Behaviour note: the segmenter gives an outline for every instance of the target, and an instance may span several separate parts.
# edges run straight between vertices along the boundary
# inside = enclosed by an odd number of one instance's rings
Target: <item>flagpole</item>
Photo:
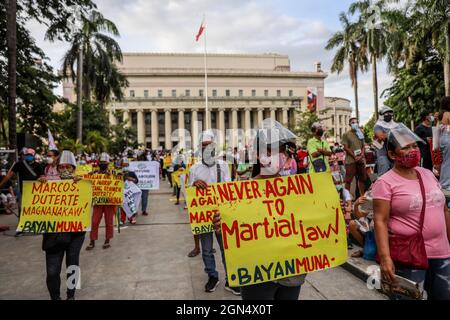
[[[205,98],[205,129],[208,130],[209,128],[209,118],[208,99],[208,88],[207,69],[207,55],[206,42],[206,38],[207,30],[205,20],[205,14],[203,18],[205,26],[204,39],[204,65],[205,81],[204,85],[205,89],[205,94],[204,92]]]

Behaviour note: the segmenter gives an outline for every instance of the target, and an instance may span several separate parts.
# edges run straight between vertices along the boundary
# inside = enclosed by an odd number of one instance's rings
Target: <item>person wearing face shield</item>
[[[100,223],[104,214],[105,217],[105,241],[103,245],[103,250],[111,247],[110,243],[110,239],[112,239],[114,234],[114,220],[116,212],[116,205],[94,205],[93,208],[92,225],[90,235],[90,244],[86,248],[87,251],[94,249],[95,245],[95,241],[98,240],[98,231]],[[108,168],[110,162],[110,158],[108,154],[104,152],[100,155],[99,162],[99,170],[91,173],[92,174],[102,174],[111,175],[112,173]]]
[[[60,291],[61,281],[60,276],[62,268],[62,264],[65,256],[66,260],[66,267],[73,266],[79,267],[80,252],[85,238],[85,232],[67,232],[63,233],[47,233],[43,234],[42,249],[46,255],[46,272],[47,274],[46,281],[51,300],[61,300]],[[76,182],[83,178],[75,175],[76,161],[72,152],[65,150],[61,154],[59,162],[57,166],[57,177],[52,174],[41,176],[38,180],[45,184],[48,180],[63,180],[72,179]],[[67,300],[75,300],[75,288],[67,288]],[[67,272],[68,280],[76,271]]]
[[[287,150],[294,144],[296,137],[291,131],[285,128],[279,123],[272,119],[263,121],[263,129],[258,130],[254,146],[254,152],[256,150],[257,163],[253,166],[253,179],[268,179],[281,176],[286,176],[296,174],[296,169],[287,165],[286,166]],[[241,287],[242,300],[298,300],[302,285],[306,279],[306,274],[295,276],[273,281]],[[214,215],[214,225],[216,233],[220,234],[221,230],[221,224],[220,213]]]
[[[6,183],[11,180],[14,175],[18,176],[19,187],[19,191],[17,196],[18,211],[20,215],[21,207],[21,202],[23,186],[23,181],[35,181],[44,174],[44,168],[40,164],[35,161],[35,157],[36,153],[34,149],[30,148],[23,148],[21,154],[21,161],[15,162],[11,168],[8,172],[3,178],[0,183],[0,189],[3,188]],[[20,232],[16,232],[16,236],[20,236],[24,233]]]
[[[314,137],[308,140],[307,145],[307,149],[309,154],[310,160],[310,166],[309,168],[310,172],[314,172],[318,173],[327,171],[327,172],[331,171],[327,157],[332,156],[331,148],[327,141],[323,140],[324,131],[323,126],[319,123],[315,122],[312,126],[312,132],[314,133]]]
[[[378,179],[372,186],[375,233],[382,280],[394,288],[398,282],[396,275],[402,276],[419,284],[420,288],[426,290],[428,300],[450,300],[450,288],[449,284],[450,272],[450,217],[448,209],[445,203],[445,197],[436,178],[432,172],[419,166],[420,162],[420,151],[417,143],[424,143],[421,139],[405,126],[401,124],[396,128],[391,130],[387,139],[387,145],[388,155],[394,164],[393,168]],[[406,299],[403,295],[393,294],[392,299]]]
[[[394,121],[394,111],[389,107],[385,106],[380,109],[379,114],[381,118],[377,121],[374,127],[374,137],[373,144],[376,148],[376,155],[377,159],[376,162],[377,172],[378,176],[381,176],[392,168],[392,162],[388,159],[388,153],[386,143],[387,137],[390,131],[398,126],[398,123]]]
[[[212,132],[206,131],[201,134],[200,140],[201,154],[201,161],[193,165],[189,171],[189,186],[193,186],[199,189],[206,189],[208,185],[220,182],[227,182],[231,181],[229,167],[224,161],[217,159],[216,154],[216,145],[214,141],[214,136]],[[213,252],[213,244],[214,232],[197,235],[201,245],[201,249],[202,257],[205,269],[204,269],[208,276],[208,281],[205,286],[205,292],[213,292],[217,289],[219,282],[218,271],[217,273],[215,258]],[[222,239],[220,235],[215,234],[221,252],[222,262],[226,272],[226,267]],[[225,273],[225,289],[236,295],[240,294],[239,288],[233,288],[228,286],[227,276]]]

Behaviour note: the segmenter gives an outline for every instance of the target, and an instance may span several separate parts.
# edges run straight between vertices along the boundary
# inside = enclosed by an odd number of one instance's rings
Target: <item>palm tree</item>
[[[13,150],[17,148],[16,117],[16,97],[17,75],[17,47],[16,26],[17,22],[16,18],[17,12],[17,4],[16,0],[7,0],[7,36],[8,58],[8,117],[9,147]]]
[[[108,140],[104,137],[97,131],[91,131],[87,133],[86,142],[86,151],[89,153],[99,153],[104,152],[107,150],[108,146]]]
[[[80,143],[79,140],[71,139],[67,139],[63,141],[62,141],[60,145],[60,149],[65,150],[69,150],[75,154],[80,154],[84,151],[85,147],[85,146]]]
[[[419,20],[419,27],[418,29],[422,37],[426,38],[430,37],[434,48],[440,55],[443,65],[445,88],[445,95],[450,96],[450,6],[448,0],[417,0],[415,7],[415,10],[422,15],[422,19]]]
[[[361,0],[350,4],[349,13],[353,15],[359,12],[359,16],[357,26],[362,37],[361,40],[361,50],[367,50],[367,54],[370,56],[370,60],[372,67],[373,97],[374,95],[374,109],[376,118],[378,118],[378,88],[377,65],[377,61],[385,55],[387,51],[387,46],[385,41],[386,35],[383,24],[379,22],[376,26],[369,25],[369,22],[372,18],[373,11],[372,11],[372,1],[368,0]],[[377,3],[380,13],[383,9],[383,2],[381,1]],[[381,16],[376,18],[381,19]]]
[[[336,72],[339,74],[343,71],[346,60],[349,66],[349,74],[354,91],[356,116],[359,121],[358,83],[358,70],[365,71],[367,70],[368,62],[367,56],[365,50],[362,50],[361,41],[365,35],[355,31],[360,31],[356,23],[351,23],[345,13],[341,13],[339,18],[344,29],[335,33],[329,40],[325,48],[331,50],[337,47],[337,51],[333,59],[331,68],[331,72]]]
[[[75,82],[75,74],[74,67],[76,64],[80,47],[83,53],[83,95],[84,99],[90,100],[93,91],[97,94],[96,89],[102,92],[108,91],[108,94],[103,93],[101,97],[109,97],[111,91],[120,96],[122,85],[126,83],[113,63],[117,61],[122,62],[122,53],[119,45],[113,38],[108,35],[119,36],[119,32],[116,26],[112,21],[107,19],[100,13],[96,11],[92,11],[89,17],[82,17],[82,28],[74,34],[70,49],[63,58],[62,75],[65,79],[71,77]],[[103,76],[104,70],[112,70],[115,72],[109,72],[107,77]]]

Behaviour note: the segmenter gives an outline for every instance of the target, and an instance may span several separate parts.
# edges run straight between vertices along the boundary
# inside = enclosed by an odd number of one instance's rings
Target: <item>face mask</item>
[[[101,171],[106,171],[108,167],[108,164],[99,164],[99,167]]]
[[[319,129],[316,131],[316,135],[322,137],[324,133],[323,129]]]
[[[27,155],[26,154],[25,159],[27,162],[32,162],[34,160],[34,156],[32,155]]]
[[[336,184],[336,188],[339,193],[343,188],[343,185],[341,184],[337,185]]]
[[[352,125],[351,123],[351,128],[356,131],[358,128],[359,128],[357,123],[353,123]]]
[[[53,164],[54,163],[54,159],[50,157],[46,159],[47,164]]]
[[[86,163],[86,161],[84,160],[80,160],[80,164],[83,165],[87,164]]]
[[[429,119],[430,122],[433,123],[435,119],[434,116],[430,116]]]
[[[398,163],[404,167],[409,168],[413,168],[419,165],[421,156],[420,154],[420,150],[418,149],[414,149],[412,150],[406,154],[396,159],[397,163]]]
[[[61,170],[59,176],[60,174],[60,178],[64,180],[67,179],[72,179],[73,177],[71,171],[67,169],[63,170]]]
[[[206,146],[208,147],[202,148],[202,163],[207,166],[210,167],[211,167],[216,163],[215,154],[215,149],[212,147]]]
[[[392,115],[385,115],[384,118],[385,123],[386,122],[390,122],[392,119]]]

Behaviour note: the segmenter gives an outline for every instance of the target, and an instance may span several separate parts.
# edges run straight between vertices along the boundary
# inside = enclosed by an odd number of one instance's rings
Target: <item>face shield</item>
[[[398,148],[397,147],[401,149],[411,144],[416,143],[420,143],[425,144],[425,142],[413,132],[403,124],[399,124],[398,126],[391,130],[388,136],[388,145],[390,145],[396,148]]]

